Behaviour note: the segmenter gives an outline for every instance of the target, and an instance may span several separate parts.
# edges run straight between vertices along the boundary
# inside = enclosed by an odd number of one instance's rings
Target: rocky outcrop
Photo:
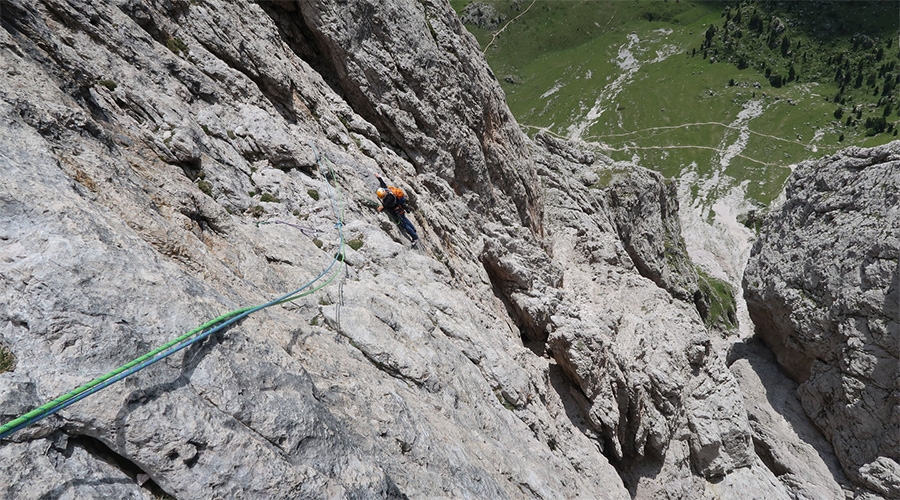
[[[457,195],[467,199],[473,210],[508,225],[514,220],[540,234],[542,202],[524,136],[509,112],[503,92],[480,52],[476,42],[444,1],[390,2],[376,8],[365,1],[340,4],[327,0],[303,0],[300,5],[318,48],[336,72],[340,89],[357,112],[377,127],[388,143],[394,145],[407,156],[418,173],[427,171],[448,184]]]
[[[695,268],[687,253],[682,235],[678,212],[677,188],[671,180],[664,180],[660,174],[646,169],[637,169],[621,163],[613,165],[612,170],[622,170],[613,175],[606,189],[608,206],[615,221],[618,233],[629,255],[641,274],[683,301],[693,302],[701,300]]]
[[[604,188],[600,180],[617,167],[608,159],[547,139],[533,145],[519,130],[476,44],[445,1],[333,2],[314,0],[259,2],[9,0],[0,12],[0,169],[0,342],[16,356],[15,369],[0,374],[0,417],[4,422],[143,353],[227,310],[264,301],[309,282],[338,257],[345,265],[329,285],[302,299],[263,311],[4,440],[0,452],[9,481],[0,482],[1,497],[213,498],[645,498],[788,497],[788,490],[755,453],[753,434],[737,384],[688,296],[690,280],[663,265],[670,259],[687,262],[682,245],[642,244],[653,233],[680,241],[665,181],[638,167]],[[410,250],[392,225],[374,210],[374,172],[404,187],[413,199],[411,217],[423,236],[420,250]],[[339,251],[338,227],[348,244]]]
[[[810,423],[797,396],[797,384],[786,376],[779,367],[771,351],[756,338],[735,345],[729,355],[729,366],[741,388],[748,414],[756,453],[785,486],[792,498],[808,500],[849,497],[874,498],[867,495],[859,495],[843,473],[831,446],[819,430]]]
[[[308,299],[260,314],[18,433],[0,446],[9,481],[3,481],[1,497],[64,496],[143,498],[164,492],[178,498],[330,498],[537,497],[628,498],[617,472],[570,415],[570,394],[548,360],[529,352],[496,296],[482,259],[487,220],[515,228],[512,236],[533,246],[541,223],[540,193],[526,147],[476,46],[445,3],[394,2],[379,15],[388,31],[342,33],[345,11],[327,2],[47,2],[4,2],[0,35],[2,200],[0,341],[18,358],[15,371],[0,374],[0,413],[4,422],[236,306],[263,302],[314,278],[338,251],[332,200],[340,194],[346,239],[359,242],[343,256],[349,267],[333,285]],[[424,253],[411,252],[371,208],[372,173],[380,171],[405,186],[421,208],[411,216],[422,229]],[[335,194],[319,173],[315,153],[334,162]],[[392,66],[391,53],[413,54],[411,47],[431,48],[421,59]],[[398,73],[402,66],[421,62],[430,75]],[[356,94],[334,82],[358,83]]]
[[[692,303],[673,299],[673,295],[639,273],[619,235],[612,211],[606,208],[610,193],[595,182],[583,182],[593,174],[600,178],[624,167],[600,161],[585,172],[585,163],[570,162],[578,153],[561,154],[559,142],[553,154],[537,154],[540,175],[546,187],[546,222],[554,260],[564,269],[561,305],[552,316],[546,349],[577,386],[578,404],[604,452],[616,462],[634,498],[713,498],[708,481],[721,483],[720,495],[738,497],[747,489],[776,498],[786,498],[787,492],[755,456],[748,422],[737,385],[719,353],[712,352],[709,333]],[[646,200],[656,200],[660,183],[629,191],[632,196]],[[642,169],[631,165],[629,171],[643,173]]]
[[[492,5],[476,1],[465,6],[460,14],[460,20],[466,25],[472,25],[485,30],[494,30],[500,27],[504,20],[504,16],[500,15]]]
[[[900,498],[900,420],[897,383],[900,352],[900,277],[900,142],[869,149],[851,148],[834,156],[800,164],[789,182],[785,205],[769,219],[755,247],[743,281],[748,308],[762,338],[774,350],[780,364],[800,383],[798,390],[804,409],[832,443],[842,467],[852,481],[889,498]]]

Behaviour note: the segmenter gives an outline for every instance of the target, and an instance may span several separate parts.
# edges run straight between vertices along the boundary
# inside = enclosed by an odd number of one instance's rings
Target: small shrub
[[[111,80],[103,79],[105,80],[98,80],[97,84],[107,88],[107,89],[111,91],[115,91],[117,87],[117,83],[115,81]]]
[[[236,138],[236,135],[233,130],[227,130],[227,136],[232,140]]]
[[[709,308],[707,314],[703,319],[707,326],[722,328],[728,330],[735,328],[737,325],[735,293],[731,286],[725,282],[709,275],[701,269],[697,268],[698,274],[698,283],[700,291],[709,301]]]
[[[319,238],[315,238],[311,241],[320,249],[322,248],[323,244],[322,240],[318,239]]]
[[[166,43],[167,48],[172,52],[177,55],[182,54],[186,55],[190,52],[187,46],[179,37],[170,37]]]
[[[258,205],[251,207],[248,211],[249,214],[254,217],[258,218],[262,216],[262,215],[266,213],[265,209],[261,206]]]
[[[309,189],[307,192],[310,197],[315,201],[319,201],[320,197],[320,196],[317,190],[313,189]]]
[[[209,129],[206,125],[201,125],[201,128],[207,136],[211,135],[211,133]]]
[[[358,238],[347,241],[347,245],[355,251],[358,251],[363,245],[364,244],[361,238]]]
[[[309,323],[312,326],[317,326],[318,324],[318,316],[316,316],[312,318]]]
[[[199,189],[205,194],[208,196],[212,197],[212,186],[210,182],[203,180],[199,180],[197,184]]]
[[[299,215],[301,215],[299,210],[294,210],[293,213],[294,216],[298,218],[301,216]]]
[[[11,370],[15,367],[16,361],[14,354],[4,345],[0,344],[0,374]]]
[[[266,202],[277,203],[281,201],[278,198],[273,195],[269,193],[263,193],[261,196],[260,201],[262,202]]]
[[[248,196],[252,197],[256,195],[256,192],[252,190],[250,191],[248,191]]]

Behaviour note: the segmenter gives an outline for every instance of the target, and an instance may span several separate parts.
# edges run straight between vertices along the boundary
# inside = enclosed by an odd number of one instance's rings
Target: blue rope
[[[343,229],[343,204],[339,211],[335,199],[335,193],[322,168],[321,159],[317,150],[313,145],[320,172],[326,181],[334,212],[338,219],[334,226],[338,229],[340,241],[340,247],[338,252],[327,267],[314,279],[297,289],[261,305],[250,308],[228,319],[168,348],[124,371],[95,385],[88,384],[88,388],[71,396],[66,399],[30,418],[10,427],[9,423],[1,427],[0,439],[5,438],[22,429],[40,420],[56,413],[89,396],[96,393],[117,382],[208,337],[214,333],[222,331],[228,327],[241,321],[253,313],[266,308],[291,301],[314,292],[329,284],[340,272],[337,273],[320,286],[304,294],[300,294],[328,274],[336,264],[344,265],[342,256],[344,240]],[[333,164],[328,160],[332,167],[331,172],[334,177]],[[219,318],[228,317],[229,312]]]

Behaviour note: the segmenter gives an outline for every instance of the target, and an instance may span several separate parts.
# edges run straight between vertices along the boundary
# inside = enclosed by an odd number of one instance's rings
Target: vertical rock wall
[[[511,216],[519,218],[517,222],[540,234],[542,215],[542,201],[524,137],[508,110],[502,90],[486,63],[474,39],[465,29],[446,1],[388,2],[376,6],[365,2],[336,3],[324,0],[302,0],[300,6],[324,59],[334,68],[340,90],[358,113],[376,126],[384,139],[407,155],[418,172],[432,172],[448,183],[457,195],[465,197],[468,191],[478,196],[469,197],[471,210],[509,224]]]
[[[806,412],[831,441],[846,474],[858,484],[889,498],[900,498],[900,426],[898,374],[900,364],[900,286],[900,141],[872,149],[851,148],[834,156],[800,164],[789,182],[785,205],[768,220],[747,267],[744,286],[750,312],[765,342],[772,347],[780,362],[800,384],[799,393]]]
[[[356,114],[366,108],[333,82],[346,80],[323,49],[328,25],[315,21],[340,12],[329,4],[160,1],[68,2],[3,2],[0,46],[3,186],[0,340],[17,358],[15,370],[0,374],[0,412],[4,422],[234,307],[259,303],[309,281],[330,263],[338,249],[332,202],[341,201],[346,239],[362,245],[343,249],[348,268],[332,285],[306,300],[260,314],[41,422],[0,445],[0,457],[9,476],[0,497],[64,496],[142,498],[165,492],[177,498],[241,497],[246,498],[479,498],[628,497],[615,470],[572,419],[545,361],[528,351],[493,290],[481,258],[485,221],[505,224],[527,243],[540,233],[540,194],[529,158],[515,146],[524,144],[493,81],[483,61],[446,4],[427,7],[450,25],[448,50],[433,44],[431,57],[457,60],[471,74],[463,77],[454,66],[440,66],[447,80],[390,84],[422,87],[441,108],[413,107],[433,128],[415,132],[395,110],[395,101],[375,92],[361,94],[385,110],[385,118]],[[405,248],[395,228],[373,210],[376,171],[407,189],[420,209],[410,215],[424,234],[423,254]],[[426,24],[407,26],[385,9],[390,37],[365,41],[374,54],[358,53],[360,72],[395,72],[385,48],[425,46]],[[335,163],[336,194],[319,173],[315,152]],[[407,1],[388,6],[420,16],[422,4]],[[36,449],[50,450],[48,461],[32,456]]]
[[[633,166],[630,182],[594,185],[612,162],[546,139],[535,145],[520,132],[481,53],[446,2],[404,0],[391,2],[118,0],[100,2],[7,0],[2,4],[0,42],[0,340],[16,357],[16,369],[0,374],[0,416],[6,421],[232,308],[263,302],[314,279],[340,252],[333,207],[339,203],[344,220],[343,271],[328,287],[289,305],[266,310],[0,443],[0,458],[11,480],[0,484],[0,496],[12,498],[55,496],[147,498],[164,493],[180,498],[690,498],[799,497],[755,454],[754,436],[737,383],[689,299],[694,281],[682,267],[670,274],[665,262],[687,262],[672,220],[672,200],[662,179]],[[408,190],[423,247],[411,251],[394,226],[374,210],[375,172]],[[656,232],[672,238],[636,249],[642,236]]]

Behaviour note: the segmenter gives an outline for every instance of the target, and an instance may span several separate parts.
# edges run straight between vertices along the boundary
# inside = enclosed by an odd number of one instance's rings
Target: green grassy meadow
[[[532,135],[541,130],[564,138],[579,139],[616,160],[631,160],[675,179],[690,171],[699,179],[715,179],[713,188],[694,192],[710,201],[741,184],[754,204],[767,206],[779,195],[792,164],[829,154],[851,145],[872,146],[896,139],[900,109],[896,88],[891,87],[894,76],[900,81],[900,71],[892,63],[900,60],[900,44],[896,40],[900,26],[900,2],[864,2],[865,9],[853,7],[855,2],[837,2],[835,19],[822,15],[832,33],[825,33],[810,20],[811,14],[788,2],[768,17],[762,16],[755,32],[746,27],[752,13],[761,12],[755,2],[612,0],[487,0],[505,20],[497,27],[466,26],[478,40],[507,95],[509,106],[524,130]],[[839,64],[866,77],[865,84],[831,78]],[[886,114],[887,130],[877,134],[863,125]],[[793,65],[798,76],[776,88],[769,74],[786,75]],[[836,62],[835,54],[851,54],[855,43],[861,56]],[[451,0],[460,14],[472,0]],[[849,34],[868,29],[865,41]],[[787,20],[783,34],[776,18]],[[839,12],[841,8],[853,10],[853,15]],[[836,118],[836,108],[842,108],[841,119]],[[712,25],[716,35],[706,36]],[[865,52],[860,44],[873,46]]]

